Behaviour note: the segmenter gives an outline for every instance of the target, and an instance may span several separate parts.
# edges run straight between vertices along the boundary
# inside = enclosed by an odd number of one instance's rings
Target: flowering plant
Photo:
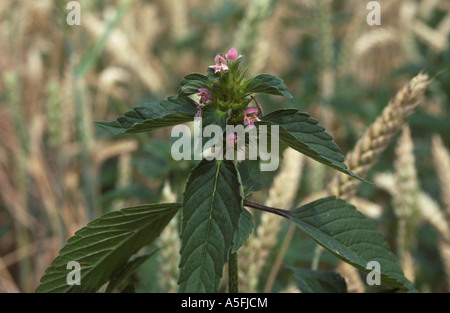
[[[237,293],[237,253],[251,235],[254,227],[253,217],[246,207],[278,215],[291,221],[320,245],[337,257],[365,273],[373,273],[367,266],[373,262],[380,265],[382,272],[376,272],[382,284],[388,288],[403,291],[414,289],[403,273],[389,247],[370,221],[350,204],[333,196],[320,199],[290,211],[269,207],[251,201],[252,193],[259,191],[261,156],[244,160],[217,158],[212,160],[202,157],[191,171],[180,203],[160,203],[128,208],[106,214],[90,223],[75,235],[62,250],[44,276],[38,291],[96,291],[108,281],[108,291],[113,290],[136,266],[136,259],[129,260],[139,249],[153,242],[178,211],[181,215],[181,242],[178,284],[180,292],[218,292],[224,266],[228,261],[229,291]],[[208,67],[206,74],[192,73],[185,76],[176,95],[165,100],[139,105],[114,121],[96,123],[96,125],[117,134],[145,132],[164,127],[174,126],[201,119],[204,133],[208,126],[215,126],[219,130],[218,141],[223,141],[228,148],[233,147],[242,139],[248,145],[245,134],[227,133],[229,126],[244,126],[248,131],[265,130],[265,136],[275,138],[281,143],[317,161],[359,180],[366,181],[350,171],[344,163],[344,158],[331,135],[308,114],[294,109],[281,109],[265,114],[254,95],[262,93],[292,98],[282,79],[270,74],[262,74],[246,79],[241,64],[244,57],[231,48],[224,56],[219,54],[214,59],[215,64]],[[345,283],[337,273],[305,270],[293,272],[300,281],[312,281],[325,290],[331,285],[346,288]],[[67,285],[65,278],[66,265],[70,260],[82,263],[80,285]]]

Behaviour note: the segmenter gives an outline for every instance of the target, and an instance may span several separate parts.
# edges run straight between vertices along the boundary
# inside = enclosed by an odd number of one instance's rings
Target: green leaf
[[[106,292],[113,292],[116,288],[130,277],[140,266],[152,256],[154,255],[157,250],[155,250],[155,251],[141,255],[140,255],[136,257],[131,260],[129,260],[125,266],[119,274],[110,280],[107,287]]]
[[[253,191],[257,191],[261,190],[262,186],[261,181],[261,174],[259,166],[260,162],[259,160],[246,160],[238,163],[238,168],[241,179],[245,190]]]
[[[253,216],[244,208],[240,217],[237,231],[235,233],[234,238],[234,242],[232,250],[232,254],[233,253],[237,252],[240,247],[243,246],[251,234],[253,230],[254,227]]]
[[[159,204],[137,206],[107,213],[91,222],[85,227],[79,230],[75,234],[62,249],[57,257],[41,279],[41,285],[37,288],[37,292],[45,293],[50,292],[95,292],[112,277],[117,276],[126,264],[128,259],[141,248],[152,243],[180,208],[181,204],[177,203]],[[81,266],[81,285],[68,285],[66,279],[71,270],[66,268],[69,261],[77,261]]]
[[[225,112],[221,111],[218,107],[210,104],[211,105],[204,106],[201,111],[202,123],[202,127],[204,128],[209,125],[217,125],[221,127],[224,131],[227,124],[227,120],[229,115],[229,112]]]
[[[270,113],[264,116],[258,124],[273,125],[279,125],[279,137],[280,141],[303,154],[319,162],[367,183],[371,184],[348,169],[344,162],[344,156],[340,153],[340,149],[334,141],[332,136],[326,132],[324,127],[318,123],[315,119],[311,118],[309,114],[293,109],[282,109]],[[268,127],[269,134],[271,127]]]
[[[232,161],[203,160],[193,169],[188,179],[183,198],[182,218],[180,274],[178,282],[180,292],[218,292],[220,280],[222,275],[223,267],[233,246],[233,238],[238,226],[240,217],[243,210],[242,187],[239,181],[237,169]]]
[[[386,286],[393,288],[399,288],[400,291],[414,290],[414,286],[406,279],[394,255],[391,251],[389,246],[375,227],[374,223],[358,211],[354,207],[343,200],[333,197],[322,198],[291,211],[292,221],[302,230],[307,233],[310,237],[337,257],[367,274],[372,270],[365,269],[369,262],[376,261],[380,263],[381,277],[381,283]]]
[[[164,127],[168,127],[187,122],[193,121],[194,118],[197,112],[197,106],[196,102],[189,98],[182,98],[170,97],[166,100],[163,100],[159,102],[152,102],[139,105],[127,112],[116,120],[107,122],[94,122],[94,124],[107,130],[112,132],[113,134],[134,133],[145,132]]]
[[[216,81],[220,80],[221,77],[219,73],[215,73],[215,70],[211,68],[208,68],[206,74],[207,77],[212,83]]]
[[[204,106],[201,111],[202,123],[202,134],[205,128],[210,125],[216,125],[222,127],[222,135],[225,130],[227,124],[227,120],[229,116],[229,112],[225,112],[221,111],[218,107],[210,104],[211,105]],[[213,139],[206,136],[202,136],[202,146],[203,148],[205,143]],[[220,140],[222,140],[224,136],[220,136]],[[211,145],[217,143],[215,142],[211,142]],[[211,135],[215,136],[216,134]]]
[[[347,286],[345,280],[342,276],[335,272],[326,270],[322,271],[315,271],[306,269],[298,268],[291,268],[297,280],[297,285],[299,289],[302,293],[347,293]]]
[[[287,88],[282,79],[270,74],[260,74],[248,80],[244,84],[244,92],[247,94],[256,93],[260,93],[276,95],[284,96],[288,98],[292,98],[292,95],[289,93]]]
[[[181,80],[180,87],[178,93],[178,97],[186,97],[193,94],[198,93],[200,88],[205,88],[210,90],[211,89],[211,85],[210,81],[208,77],[202,74],[198,73],[192,73],[187,75],[186,75],[182,81]]]

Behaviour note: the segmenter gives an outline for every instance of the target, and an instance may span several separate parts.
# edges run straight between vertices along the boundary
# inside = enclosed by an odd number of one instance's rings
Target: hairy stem
[[[261,204],[255,203],[248,201],[244,201],[244,206],[250,207],[256,209],[272,213],[278,215],[282,216],[289,219],[293,217],[289,211],[275,208],[269,207]]]
[[[236,251],[235,253],[230,253],[228,265],[228,271],[229,277],[228,281],[229,293],[238,293],[238,259]]]

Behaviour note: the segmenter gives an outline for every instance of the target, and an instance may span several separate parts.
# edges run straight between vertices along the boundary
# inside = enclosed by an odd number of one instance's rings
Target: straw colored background
[[[446,0],[381,1],[381,26],[368,26],[366,1],[310,0],[155,0],[113,1],[81,0],[81,26],[68,26],[66,0],[0,1],[0,292],[33,292],[45,270],[74,232],[105,212],[140,203],[179,200],[191,164],[170,159],[170,128],[133,136],[114,136],[94,127],[93,121],[114,119],[137,104],[174,95],[183,76],[191,72],[205,72],[216,54],[234,47],[244,56],[249,75],[265,72],[282,77],[294,97],[293,102],[272,96],[258,98],[267,113],[278,107],[295,107],[312,114],[333,136],[345,155],[353,150],[352,168],[364,165],[364,175],[378,186],[348,186],[331,171],[286,149],[279,172],[264,175],[264,191],[253,194],[255,200],[290,210],[311,195],[315,199],[324,191],[353,196],[352,200],[359,209],[373,219],[397,256],[407,276],[424,292],[450,292],[450,159],[449,155],[450,129],[449,101],[450,93],[450,2]],[[313,242],[275,217],[255,213],[258,225],[254,235],[240,252],[241,291],[295,291],[295,281],[284,265],[339,270],[346,278],[351,292],[364,292],[364,280],[330,255],[316,248]],[[162,250],[134,275],[137,291],[176,292],[179,241],[176,219],[157,241]],[[364,146],[352,150],[365,133]],[[378,130],[366,133],[372,124]]]

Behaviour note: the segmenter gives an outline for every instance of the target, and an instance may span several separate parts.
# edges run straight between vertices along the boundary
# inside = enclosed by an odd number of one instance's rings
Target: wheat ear
[[[398,219],[397,250],[399,260],[407,278],[413,282],[415,278],[414,272],[414,263],[409,250],[414,247],[419,214],[418,199],[420,191],[417,178],[417,174],[415,166],[415,159],[413,151],[414,147],[409,128],[408,126],[404,126],[395,151],[396,159],[394,164],[395,170],[395,174],[396,186],[393,199],[394,212]]]
[[[381,114],[357,142],[354,149],[346,155],[346,160],[348,168],[361,177],[365,176],[378,159],[379,155],[384,151],[393,138],[403,125],[408,117],[412,114],[418,105],[422,102],[424,93],[429,82],[428,75],[420,73],[414,77],[401,89],[397,93],[395,97],[384,109]],[[348,200],[355,194],[359,181],[355,180],[344,174],[338,172],[326,188],[328,193],[342,198]],[[352,291],[357,292],[364,292],[364,286],[359,277],[355,268],[346,267],[346,270],[341,272],[344,277],[353,287]],[[339,268],[343,266],[341,261]]]
[[[358,175],[364,177],[377,160],[379,156],[385,149],[412,113],[422,101],[427,86],[430,82],[426,74],[421,73],[416,76],[397,93],[394,99],[390,101],[381,114],[358,141],[353,149],[346,157],[346,161],[348,168]],[[330,183],[327,188],[329,193],[345,199],[351,198],[354,194],[359,181],[352,178],[342,173],[338,173]]]

